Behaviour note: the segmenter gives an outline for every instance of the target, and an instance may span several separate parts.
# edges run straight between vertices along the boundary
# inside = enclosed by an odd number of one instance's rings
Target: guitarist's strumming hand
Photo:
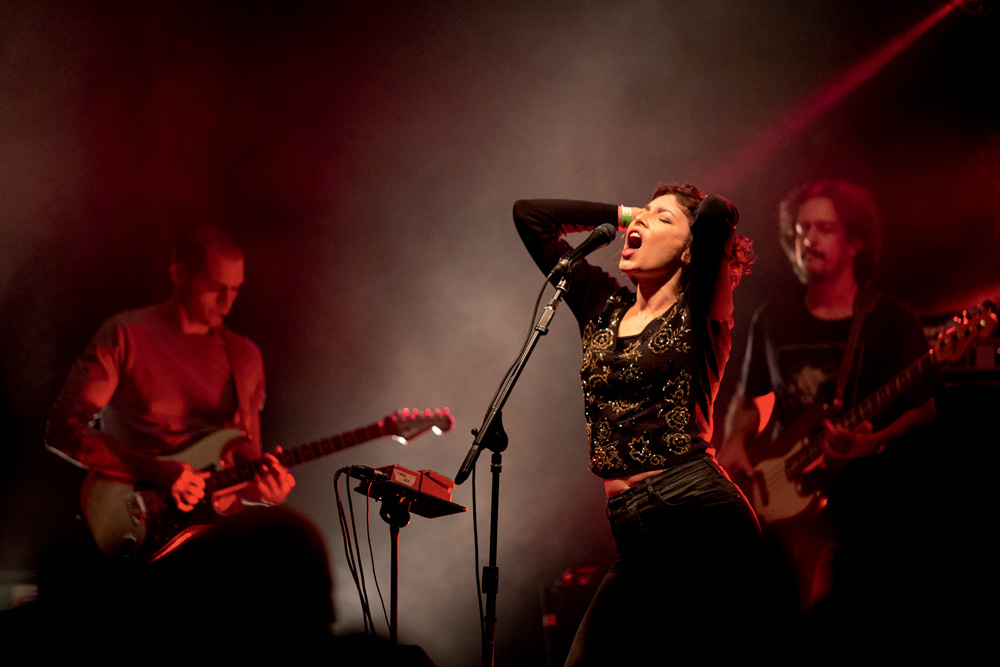
[[[874,433],[872,425],[867,421],[861,423],[853,430],[834,424],[828,418],[824,423],[824,457],[835,460],[840,460],[872,455],[880,453],[884,448],[882,439],[878,434]]]
[[[731,475],[750,477],[754,469],[749,458],[747,445],[760,435],[770,418],[775,401],[773,393],[755,397],[749,397],[739,393],[731,401],[725,422],[725,437],[717,456],[720,465]]]
[[[179,510],[189,513],[205,496],[206,480],[210,473],[196,470],[189,464],[177,461],[163,463],[163,474],[175,476],[169,486],[171,496]]]

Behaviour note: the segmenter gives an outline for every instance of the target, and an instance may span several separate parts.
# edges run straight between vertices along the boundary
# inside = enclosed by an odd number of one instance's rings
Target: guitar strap
[[[850,370],[851,362],[854,357],[862,326],[863,320],[874,304],[878,292],[866,285],[859,288],[854,301],[854,312],[852,325],[837,379],[836,387],[833,402],[834,407],[838,410],[843,407],[843,398]]]
[[[223,326],[222,330],[231,367],[238,401],[238,412],[243,430],[259,445],[260,441],[260,435],[259,414],[252,401],[250,378],[246,376],[251,362],[247,357],[245,347],[235,334]]]

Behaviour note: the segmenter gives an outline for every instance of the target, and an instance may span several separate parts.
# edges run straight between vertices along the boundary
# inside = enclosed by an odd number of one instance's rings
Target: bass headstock
[[[956,324],[938,335],[937,339],[931,351],[939,361],[954,361],[963,357],[977,340],[988,338],[997,330],[998,318],[992,302],[987,301],[981,306],[963,312],[961,316],[955,318]]]

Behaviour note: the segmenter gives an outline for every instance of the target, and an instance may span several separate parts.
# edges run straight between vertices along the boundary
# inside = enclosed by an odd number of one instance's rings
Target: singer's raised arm
[[[621,224],[621,211],[619,206],[611,204],[560,199],[517,200],[513,208],[513,217],[519,236],[535,262],[544,275],[548,275],[560,259],[572,250],[573,246],[562,237],[568,233],[589,231],[604,223]],[[564,299],[582,327],[602,308],[605,301],[617,291],[624,289],[617,280],[601,268],[593,266],[583,260],[576,264],[569,273],[570,287]]]

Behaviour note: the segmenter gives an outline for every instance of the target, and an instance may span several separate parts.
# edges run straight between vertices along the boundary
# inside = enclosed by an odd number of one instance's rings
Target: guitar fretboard
[[[360,428],[300,445],[283,451],[277,457],[283,466],[290,468],[356,445],[394,433],[395,429],[386,427],[396,423],[383,420]],[[240,461],[231,467],[229,467],[212,473],[206,486],[208,491],[213,492],[248,482],[263,469],[264,460]]]

